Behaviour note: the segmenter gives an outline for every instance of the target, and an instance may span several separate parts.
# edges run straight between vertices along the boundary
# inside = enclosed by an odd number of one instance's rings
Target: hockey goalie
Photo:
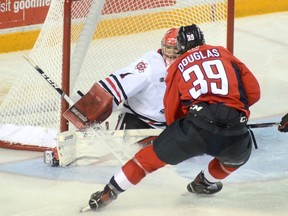
[[[96,83],[95,83],[89,91],[85,95],[66,111],[62,114],[66,119],[72,123],[79,129],[84,129],[88,127],[94,123],[100,123],[104,121],[111,115],[113,106],[112,102],[113,98],[112,95],[107,92]]]

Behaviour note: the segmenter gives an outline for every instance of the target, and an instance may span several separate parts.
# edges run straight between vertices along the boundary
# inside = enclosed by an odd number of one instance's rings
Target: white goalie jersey
[[[154,128],[165,128],[166,123],[165,119],[163,99],[166,86],[164,80],[167,72],[164,60],[161,54],[156,51],[151,51],[143,55],[133,63],[125,67],[114,72],[106,78],[99,81],[99,84],[114,97],[113,110],[121,104],[123,103],[123,108],[121,112],[130,113],[136,115],[138,118],[147,123]]]

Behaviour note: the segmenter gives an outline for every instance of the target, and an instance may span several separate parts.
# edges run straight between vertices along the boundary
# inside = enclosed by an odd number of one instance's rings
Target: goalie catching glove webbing
[[[112,111],[112,106],[113,97],[107,92],[97,84],[94,84],[90,90],[79,100],[76,103],[63,113],[63,115],[66,119],[72,123],[79,129],[84,129],[93,123],[100,123],[104,121],[111,115]]]

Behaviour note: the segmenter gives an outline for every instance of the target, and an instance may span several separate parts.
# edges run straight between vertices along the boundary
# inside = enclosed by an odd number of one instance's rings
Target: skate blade
[[[88,204],[87,206],[83,207],[80,211],[80,213],[90,211],[92,210]]]

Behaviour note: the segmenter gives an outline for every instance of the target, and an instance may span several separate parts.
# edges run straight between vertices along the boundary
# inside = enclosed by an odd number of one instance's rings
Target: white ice
[[[159,216],[211,216],[257,216],[288,215],[288,147],[287,142],[288,134],[278,132],[276,127],[253,129],[259,149],[254,149],[249,162],[224,181],[224,187],[221,192],[212,196],[202,196],[190,194],[186,191],[186,186],[209,161],[209,157],[200,157],[188,160],[174,167],[169,166],[147,176],[140,184],[120,195],[115,202],[98,212],[79,213],[80,208],[87,203],[90,195],[97,190],[101,190],[111,177],[120,167],[121,163],[112,165],[105,162],[88,166],[61,168],[50,167],[43,163],[43,153],[35,152],[0,149],[0,216],[7,216],[63,216],[83,215],[136,216],[152,215]],[[261,100],[252,108],[251,123],[280,121],[281,117],[288,112],[287,84],[288,84],[287,58],[288,12],[237,19],[235,23],[235,55],[244,62],[254,73],[260,83],[262,94]],[[23,52],[0,54],[1,65],[0,70],[1,93],[0,100],[2,100],[17,75],[17,67],[21,64]]]

